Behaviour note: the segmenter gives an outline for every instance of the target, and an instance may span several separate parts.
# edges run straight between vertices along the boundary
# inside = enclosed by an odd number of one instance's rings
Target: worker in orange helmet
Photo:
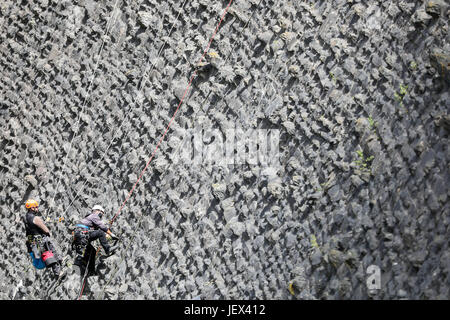
[[[27,239],[26,243],[28,252],[33,260],[33,265],[40,270],[46,267],[51,267],[55,276],[59,277],[61,269],[61,261],[50,238],[51,234],[50,231],[40,216],[39,209],[39,205],[37,201],[33,199],[28,199],[24,205],[27,210],[26,214],[23,218]]]

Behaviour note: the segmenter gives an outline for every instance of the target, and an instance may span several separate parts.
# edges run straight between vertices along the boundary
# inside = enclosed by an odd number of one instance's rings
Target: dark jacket
[[[94,229],[100,229],[105,232],[107,232],[109,228],[108,227],[108,226],[104,224],[97,213],[92,213],[81,220],[80,223]]]
[[[47,235],[41,228],[34,224],[33,219],[34,221],[35,215],[31,211],[27,211],[26,215],[23,218],[24,223],[26,232],[26,236],[30,236],[31,235],[33,236],[38,235]]]

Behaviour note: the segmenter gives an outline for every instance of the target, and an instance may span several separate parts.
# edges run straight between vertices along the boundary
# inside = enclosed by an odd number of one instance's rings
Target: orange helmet
[[[37,201],[33,199],[28,199],[25,204],[25,207],[28,209],[32,208],[37,207],[39,206]]]

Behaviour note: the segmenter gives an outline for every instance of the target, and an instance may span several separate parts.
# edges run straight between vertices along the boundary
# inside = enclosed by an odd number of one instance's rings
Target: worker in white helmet
[[[101,219],[105,211],[101,205],[95,205],[92,209],[91,213],[86,216],[75,226],[73,244],[76,250],[77,254],[83,255],[86,247],[90,242],[99,239],[101,245],[105,251],[106,254],[109,255],[113,254],[117,249],[118,245],[110,246],[107,237],[111,237],[113,239],[118,239],[118,237],[114,235],[105,223]]]

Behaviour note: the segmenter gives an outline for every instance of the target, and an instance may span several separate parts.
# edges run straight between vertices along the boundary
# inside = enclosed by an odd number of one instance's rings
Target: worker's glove
[[[107,239],[109,240],[113,239],[111,240],[117,240],[119,239],[116,235],[111,232],[112,233],[108,233],[106,236]]]
[[[118,240],[119,238],[119,237],[112,233],[110,235],[113,240]]]

